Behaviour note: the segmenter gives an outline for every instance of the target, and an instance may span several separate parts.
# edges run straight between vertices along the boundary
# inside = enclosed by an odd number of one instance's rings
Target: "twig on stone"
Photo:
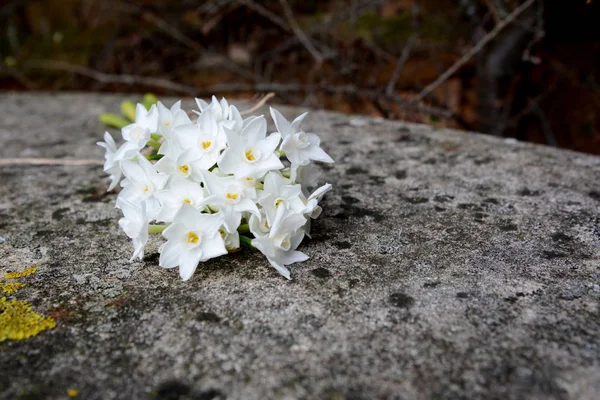
[[[254,106],[249,109],[240,112],[241,116],[248,115],[254,112],[264,105],[268,100],[275,96],[275,93],[271,92],[263,96]]]
[[[448,79],[475,55],[479,52],[505,28],[512,23],[529,7],[538,0],[527,0],[499,23],[474,46],[433,82],[426,87],[416,96],[410,101],[416,103],[422,100],[434,90]]]
[[[39,158],[2,158],[0,161],[0,166],[25,165],[51,165],[74,166],[101,165],[105,164],[103,160],[95,159],[61,159]]]

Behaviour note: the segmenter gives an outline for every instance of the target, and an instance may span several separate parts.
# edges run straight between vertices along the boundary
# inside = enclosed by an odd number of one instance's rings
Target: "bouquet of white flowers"
[[[167,240],[160,247],[159,265],[165,268],[179,267],[180,276],[185,281],[192,276],[199,263],[247,247],[254,247],[263,253],[280,274],[290,279],[289,264],[304,261],[309,257],[296,250],[306,234],[310,235],[310,219],[317,218],[321,211],[318,202],[332,187],[328,183],[309,194],[306,186],[314,184],[315,174],[309,165],[312,160],[333,163],[332,158],[320,148],[320,140],[315,134],[305,133],[300,126],[306,114],[302,114],[290,123],[274,108],[269,109],[278,131],[268,135],[265,116],[253,116],[243,119],[236,107],[213,97],[211,104],[196,98],[198,120],[193,122],[177,101],[170,109],[159,102],[148,110],[141,103],[136,106],[135,122],[122,128],[123,144],[118,148],[108,131],[98,144],[106,149],[104,171],[111,176],[110,191],[120,183],[122,187],[115,204],[124,213],[118,224],[132,240],[134,248],[132,259],[142,257],[150,233],[161,233]]]

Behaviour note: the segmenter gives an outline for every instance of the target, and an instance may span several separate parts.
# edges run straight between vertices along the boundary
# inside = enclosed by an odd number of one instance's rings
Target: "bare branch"
[[[418,44],[419,40],[414,34],[408,40],[404,47],[400,56],[396,64],[395,69],[386,89],[386,95],[391,96],[395,90],[396,84],[403,69],[404,65],[410,56],[410,54],[414,46]]]
[[[313,57],[318,64],[322,64],[324,57],[316,48],[301,28],[294,17],[293,12],[287,0],[279,0],[284,10],[284,12],[293,32],[297,36],[299,41],[300,41]]]
[[[184,93],[190,95],[194,95],[197,91],[195,88],[160,78],[146,77],[123,74],[119,75],[115,74],[108,74],[85,67],[58,61],[46,60],[41,60],[37,61],[31,61],[25,64],[26,67],[47,70],[61,71],[73,73],[93,79],[99,82],[108,84],[141,85],[151,87],[167,89],[179,93]]]
[[[527,0],[516,9],[509,15],[494,27],[494,29],[487,34],[472,48],[441,75],[437,79],[422,90],[412,101],[416,103],[422,100],[434,90],[448,79],[476,54],[480,51],[504,29],[509,25],[527,9],[538,0]]]

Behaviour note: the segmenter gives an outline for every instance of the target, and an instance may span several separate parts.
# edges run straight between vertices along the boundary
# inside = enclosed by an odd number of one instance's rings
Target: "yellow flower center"
[[[146,194],[149,190],[149,186],[147,185],[145,185],[144,190],[145,193],[146,191]]]
[[[221,229],[220,228],[219,232],[222,238],[225,238],[225,231]]]
[[[191,200],[189,198],[185,198],[184,200],[183,198],[183,202],[189,204],[191,204]]]
[[[198,243],[199,239],[198,235],[193,232],[189,232],[187,242],[190,243],[194,244]]]
[[[283,200],[284,199],[278,199],[275,204],[276,207],[278,207],[281,203]]]
[[[182,165],[178,167],[179,169],[183,174],[187,174],[189,171],[189,167],[186,163],[185,165]]]
[[[171,121],[168,121],[164,123],[164,126],[168,127],[169,125],[170,127]]]
[[[204,150],[208,149],[211,146],[212,142],[210,141],[202,141],[201,144]]]
[[[238,193],[228,193],[227,192],[226,197],[231,200],[236,200],[238,197]]]
[[[255,159],[254,155],[253,154],[252,150],[247,150],[245,154],[246,159],[249,161],[254,161]]]

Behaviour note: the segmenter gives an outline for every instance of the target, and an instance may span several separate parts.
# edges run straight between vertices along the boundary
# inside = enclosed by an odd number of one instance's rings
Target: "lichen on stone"
[[[37,271],[37,266],[34,265],[28,268],[27,268],[20,272],[16,271],[10,272],[5,273],[4,275],[5,279],[15,279],[28,276],[31,275]]]
[[[57,324],[52,317],[44,317],[34,312],[28,302],[17,300],[8,300],[4,297],[0,299],[0,342],[7,340],[22,340],[36,335],[45,330],[54,328]]]
[[[10,294],[14,293],[26,285],[22,283],[4,283],[0,280],[0,291],[1,291],[5,294]]]

